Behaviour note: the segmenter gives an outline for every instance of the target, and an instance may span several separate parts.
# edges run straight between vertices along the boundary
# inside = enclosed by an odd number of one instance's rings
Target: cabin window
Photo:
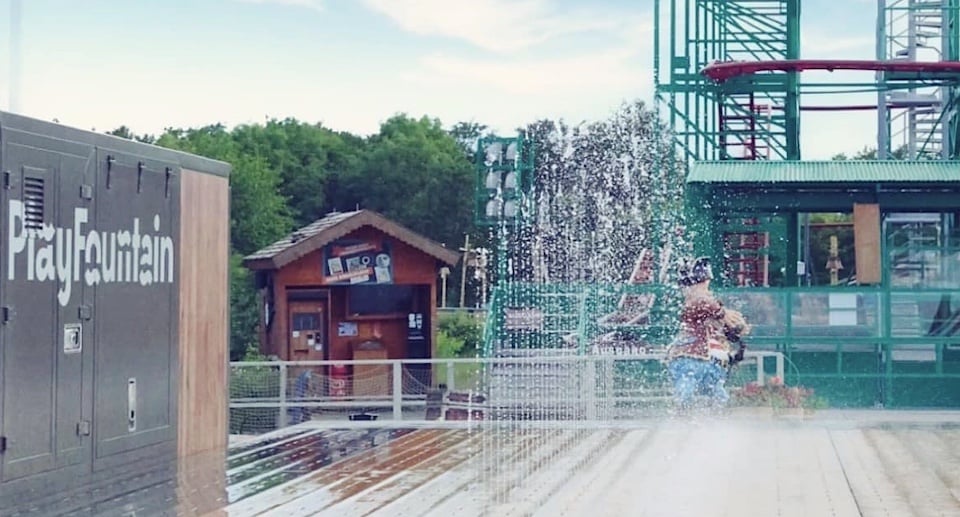
[[[798,273],[801,285],[812,286],[832,286],[853,285],[857,284],[856,271],[856,256],[853,212],[824,212],[822,213],[803,213],[799,214],[800,233],[800,262],[804,265]]]
[[[367,316],[404,315],[414,309],[415,286],[390,284],[388,285],[357,285],[347,287],[347,317]]]
[[[884,217],[884,226],[886,250],[886,270],[892,287],[951,289],[960,281],[960,235],[958,231],[960,220],[957,213],[924,213],[887,213]]]

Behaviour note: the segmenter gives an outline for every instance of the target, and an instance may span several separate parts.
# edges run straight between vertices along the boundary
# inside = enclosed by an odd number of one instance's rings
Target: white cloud
[[[324,10],[321,0],[236,0],[241,2],[255,4],[274,4],[308,8],[320,11]]]
[[[564,119],[571,123],[603,119],[621,103],[628,100],[652,98],[652,75],[648,60],[640,58],[641,51],[634,48],[613,48],[601,52],[575,55],[551,59],[471,59],[443,53],[435,53],[422,58],[419,65],[399,78],[415,87],[397,89],[407,93],[395,99],[395,106],[412,113],[424,112],[434,114],[446,122],[475,119],[489,125],[492,130],[510,133],[518,127],[541,118]]]
[[[563,93],[578,93],[587,96],[601,92],[626,91],[639,89],[649,82],[650,70],[639,66],[637,53],[628,49],[615,49],[599,53],[584,54],[554,59],[504,61],[493,59],[467,59],[441,54],[429,55],[421,60],[421,70],[408,75],[408,79],[417,82],[443,81],[449,83],[462,82],[516,96],[536,96]]]
[[[370,8],[390,18],[404,30],[420,35],[461,39],[488,51],[509,52],[525,49],[559,37],[586,32],[623,30],[624,18],[612,14],[604,16],[582,11],[555,12],[546,0],[364,0]]]

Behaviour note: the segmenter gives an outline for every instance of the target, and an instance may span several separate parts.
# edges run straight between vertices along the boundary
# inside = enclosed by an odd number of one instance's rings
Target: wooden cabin
[[[262,301],[260,341],[262,353],[287,361],[430,358],[435,355],[437,280],[440,268],[457,264],[459,254],[370,210],[329,214],[245,258],[245,266],[256,272]]]

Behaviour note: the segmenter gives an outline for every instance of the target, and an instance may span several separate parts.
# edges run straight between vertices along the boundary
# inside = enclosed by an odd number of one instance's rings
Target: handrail
[[[403,359],[386,360],[302,361],[236,361],[230,363],[232,371],[242,378],[243,370],[250,369],[258,374],[260,397],[247,393],[231,396],[230,409],[240,411],[271,409],[277,410],[277,427],[288,425],[288,409],[301,411],[307,408],[368,411],[385,408],[390,414],[388,421],[419,422],[403,411],[429,406],[430,393],[411,392],[404,389],[403,366],[424,364],[447,365],[448,371],[455,364],[475,365],[483,372],[486,402],[474,405],[480,409],[486,404],[498,407],[518,401],[536,406],[537,404],[586,407],[588,420],[602,420],[607,417],[597,416],[596,408],[608,408],[618,403],[649,403],[651,398],[663,399],[664,394],[656,390],[665,389],[669,395],[669,385],[665,384],[638,389],[630,384],[634,374],[626,373],[622,385],[596,384],[597,371],[612,372],[616,365],[644,361],[660,362],[665,358],[662,351],[641,354],[623,355],[544,355],[532,357]],[[382,394],[331,394],[286,389],[293,378],[291,371],[334,365],[385,365],[381,372],[391,377],[382,384],[390,388]],[[785,358],[782,353],[769,351],[747,351],[744,364],[756,364],[756,383],[763,385],[766,379],[766,360],[773,358],[776,364],[776,375],[783,379]],[[526,379],[533,379],[534,386],[542,386],[547,396],[529,393],[530,386],[518,387],[512,380],[505,385],[499,375],[516,376],[517,368],[499,370],[497,366],[515,366],[524,364],[536,366],[519,370]],[[558,370],[564,389],[555,392],[558,371],[549,366],[572,365],[577,368]],[[314,373],[321,379],[330,380],[322,370]],[[264,376],[263,368],[270,368],[270,374]],[[447,389],[457,391],[452,383]],[[448,383],[455,377],[449,376]]]

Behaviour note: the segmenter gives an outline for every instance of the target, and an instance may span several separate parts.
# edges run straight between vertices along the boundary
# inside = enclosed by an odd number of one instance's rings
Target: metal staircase
[[[800,0],[675,0],[659,2],[666,16],[674,20],[668,30],[669,52],[662,52],[660,39],[655,40],[655,78],[657,98],[668,103],[671,131],[689,158],[696,160],[728,160],[799,159],[798,119],[799,113],[799,85],[796,72],[775,72],[737,77],[718,84],[700,73],[704,67],[715,62],[788,60],[799,58],[799,24]],[[669,74],[667,84],[660,82],[660,67]]]
[[[948,87],[932,86],[880,92],[881,116],[888,119],[880,122],[888,128],[889,140],[882,147],[881,154],[903,148],[906,159],[942,159],[949,156],[947,129],[949,125],[944,123],[943,114],[949,93]],[[949,32],[944,30],[943,15],[957,0],[888,0],[882,11],[884,25],[883,50],[880,59],[912,62],[949,60]]]

